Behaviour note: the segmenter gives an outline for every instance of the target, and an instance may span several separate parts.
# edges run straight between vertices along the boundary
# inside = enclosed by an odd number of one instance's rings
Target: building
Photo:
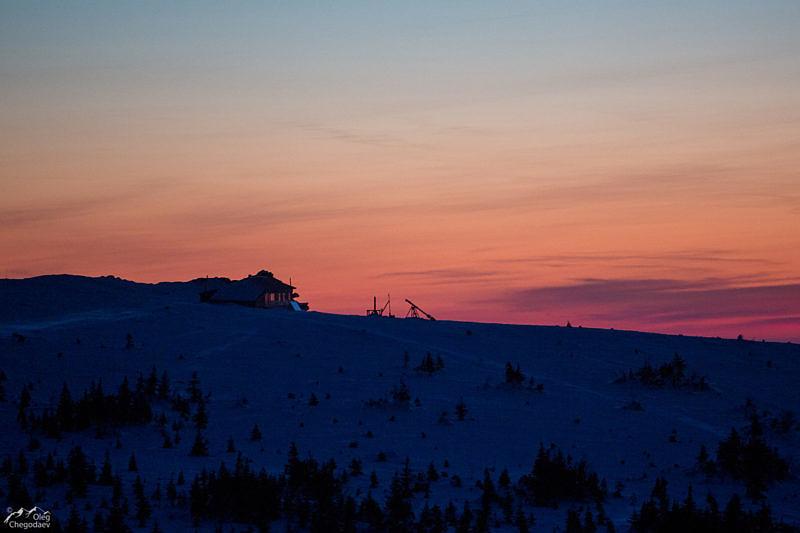
[[[243,279],[231,282],[207,295],[205,299],[213,303],[233,303],[250,307],[271,308],[281,307],[286,308],[292,307],[293,298],[297,296],[292,285],[287,284],[274,277],[271,271],[262,270],[255,274]]]

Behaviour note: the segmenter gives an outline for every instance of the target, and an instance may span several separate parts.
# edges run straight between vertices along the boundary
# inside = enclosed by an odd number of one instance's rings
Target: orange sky
[[[702,2],[662,8],[628,4],[563,11],[556,3],[531,8],[524,3],[461,3],[456,11],[419,4],[390,8],[355,2],[336,7],[250,5],[231,12],[202,2],[195,11],[144,3],[117,11],[102,7],[90,13],[58,4],[0,6],[0,71],[4,96],[0,104],[0,277],[23,277],[49,273],[112,274],[139,281],[178,280],[213,274],[237,278],[265,267],[294,282],[315,310],[357,314],[390,291],[400,314],[408,297],[439,318],[524,323],[563,323],[696,334],[800,340],[800,65],[797,4],[777,2],[768,7],[726,2]]]

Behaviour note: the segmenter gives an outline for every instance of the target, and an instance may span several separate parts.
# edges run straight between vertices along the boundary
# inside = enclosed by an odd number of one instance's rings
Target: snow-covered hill
[[[174,531],[193,530],[190,484],[204,469],[215,472],[223,461],[232,470],[240,451],[255,471],[283,474],[291,442],[296,444],[300,459],[335,460],[337,474],[349,472],[340,492],[360,503],[368,495],[384,506],[395,472],[425,473],[428,487],[407,497],[417,520],[426,506],[481,509],[487,470],[495,485],[506,468],[512,484],[531,472],[541,444],[557,447],[606,481],[607,495],[602,504],[565,500],[546,507],[536,506],[512,487],[515,514],[521,510],[532,530],[565,529],[569,509],[589,511],[618,530],[628,530],[630,517],[649,499],[657,478],[665,478],[670,498],[685,501],[689,485],[700,508],[710,491],[722,507],[738,492],[746,509],[757,510],[765,501],[777,521],[800,526],[800,345],[590,329],[394,319],[254,309],[199,302],[204,282],[139,284],[114,278],[47,276],[23,280],[0,280],[0,364],[6,401],[0,401],[0,460],[10,458],[2,472],[0,502],[13,509],[35,505],[50,512],[64,527],[72,513],[85,518],[91,530],[95,514],[105,515],[113,500],[108,487],[91,481],[85,497],[70,493],[69,482],[38,483],[33,464],[49,454],[65,462],[78,445],[99,472],[107,452],[115,475],[119,476],[131,511],[123,521],[131,529]],[[95,426],[49,438],[44,431],[17,422],[24,388],[31,397],[24,414],[35,421],[60,404],[64,383],[75,402],[100,379],[106,394],[115,393],[126,376],[133,391],[140,372],[145,380],[155,368],[156,376],[168,375],[171,393],[189,399],[195,372],[209,424],[199,432],[208,442],[208,456],[189,456],[198,431],[194,427],[198,402],[189,402],[189,418],[183,420],[172,399],[151,398],[153,422],[113,426],[98,438]],[[758,438],[790,464],[788,480],[769,482],[762,501],[745,496],[746,482],[726,472],[704,475],[696,459],[703,444],[712,458],[733,427],[746,439],[755,415],[763,432]],[[636,374],[648,362],[655,370],[676,360],[685,363],[684,378],[660,386],[643,384]],[[149,497],[158,488],[162,498],[151,499],[152,515],[137,522],[133,486],[138,475]],[[516,531],[521,527],[504,518],[500,504],[490,504],[490,529]],[[25,486],[33,502],[8,501],[18,480]],[[186,484],[174,484],[179,495],[173,506],[164,494],[181,472]],[[525,376],[521,384],[507,383],[507,362]],[[298,526],[287,513],[272,524],[277,531]],[[200,531],[216,529],[215,520],[193,520]],[[428,356],[441,363],[427,370],[415,370]],[[248,530],[231,519],[223,530]],[[250,438],[256,424],[262,439]],[[136,470],[129,470],[130,456],[135,456]],[[20,454],[29,468],[19,469]]]

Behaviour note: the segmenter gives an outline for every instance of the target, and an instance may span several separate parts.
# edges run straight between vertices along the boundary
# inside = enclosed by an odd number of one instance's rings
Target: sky
[[[391,294],[394,314],[405,315],[407,297],[439,319],[582,326],[800,342],[800,23],[800,3],[794,1],[588,2],[577,1],[233,2],[0,2],[0,278],[62,273],[117,276],[145,283],[220,275],[236,279],[265,268],[292,282],[313,310],[357,314]]]

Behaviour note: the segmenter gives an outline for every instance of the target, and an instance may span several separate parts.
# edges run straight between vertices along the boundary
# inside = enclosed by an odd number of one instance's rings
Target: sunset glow
[[[146,283],[211,275],[239,278],[265,268],[295,285],[312,310],[358,315],[391,292],[395,314],[404,315],[406,297],[440,319],[537,324],[565,324],[698,335],[800,341],[800,2],[469,2],[377,2],[116,3],[0,2],[0,278],[60,273],[118,276]]]

